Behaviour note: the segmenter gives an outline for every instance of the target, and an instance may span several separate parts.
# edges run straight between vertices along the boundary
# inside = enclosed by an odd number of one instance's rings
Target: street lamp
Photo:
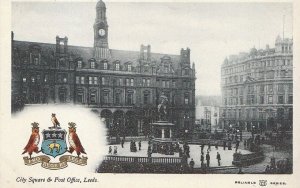
[[[266,115],[266,132],[268,129],[268,114],[267,109],[265,109]]]
[[[187,142],[188,129],[185,129],[185,139]]]

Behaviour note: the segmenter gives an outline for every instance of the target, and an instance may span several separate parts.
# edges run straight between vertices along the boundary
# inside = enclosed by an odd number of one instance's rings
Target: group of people
[[[250,150],[252,152],[259,151],[259,147],[261,143],[262,140],[265,140],[261,138],[264,138],[262,137],[258,134],[259,135],[251,135],[253,136],[249,138],[244,140],[244,148],[246,148]]]
[[[112,151],[112,146],[109,146],[109,150],[108,154],[112,154],[117,155],[118,151],[116,150],[118,150],[117,146],[114,146],[114,151]]]
[[[184,143],[183,146],[183,151],[187,158],[191,157],[190,156],[190,148],[188,144],[186,143]]]
[[[204,152],[205,144],[203,144],[199,147],[201,147],[201,154],[200,159],[201,163],[201,167],[205,167],[204,160],[206,160],[206,166],[209,167],[210,167],[210,162],[211,158],[210,153],[211,149],[211,145],[209,144],[206,152],[207,152],[205,156],[204,157]],[[179,157],[183,157],[187,159],[188,158],[190,158],[190,146],[186,143],[185,142],[181,148],[179,145],[180,144],[174,145],[174,149],[177,149],[179,153]],[[131,140],[130,143],[130,152],[137,152],[137,147],[136,142],[135,140]],[[118,147],[116,146],[109,146],[109,150],[108,153],[111,154],[117,155],[118,151]],[[153,148],[151,147],[151,143],[149,140],[148,145],[147,154],[150,158],[153,152]],[[218,161],[218,166],[222,165],[221,164],[221,156],[218,151],[216,157],[216,158]],[[191,159],[189,163],[190,168],[194,168],[195,163],[193,159]],[[141,150],[142,145],[140,140],[138,143],[138,149]],[[121,147],[124,148],[124,139],[122,139],[121,142]],[[218,147],[216,144],[216,149],[218,149]]]
[[[206,152],[207,152],[205,156],[206,164],[207,167],[211,166],[210,165],[210,153],[209,153],[211,150],[211,145],[212,144],[208,143],[208,147]],[[201,163],[201,167],[204,167],[204,152],[205,144],[203,144],[199,147],[201,147],[201,154],[200,159]],[[218,161],[218,166],[222,165],[221,164],[221,154],[220,156],[219,152],[217,152],[216,158]],[[218,145],[216,143],[215,148],[218,149]]]
[[[210,167],[210,155],[208,151],[205,157],[206,162],[206,166],[209,167]],[[204,154],[202,151],[200,158],[201,164],[201,168],[204,168],[205,167],[204,160]],[[217,152],[216,158],[218,162],[218,166],[222,165],[221,164],[221,154],[220,156],[219,152]],[[193,161],[193,157],[190,161],[189,165],[191,169],[193,169],[195,164],[194,159]]]
[[[117,155],[118,151],[118,147],[117,146],[113,146],[113,149],[112,146],[109,146],[109,149],[108,154],[112,154]],[[137,148],[136,143],[133,139],[130,143],[130,151],[133,152],[137,152]],[[138,149],[141,150],[142,145],[140,140],[138,143]],[[123,138],[121,141],[121,147],[124,148],[124,145],[125,141]]]
[[[280,160],[279,159],[276,163],[275,160],[275,158],[271,158],[271,164],[266,166],[265,173],[268,174],[279,174],[292,173],[292,163],[290,159],[288,158]]]
[[[130,152],[137,152],[137,148],[136,143],[134,140],[131,140],[130,145]],[[138,149],[141,150],[141,145],[142,147],[141,142],[142,141],[139,141],[138,144]]]

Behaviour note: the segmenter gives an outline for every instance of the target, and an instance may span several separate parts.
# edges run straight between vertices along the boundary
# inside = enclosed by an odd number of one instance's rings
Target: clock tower
[[[110,58],[110,53],[108,45],[108,27],[106,15],[106,7],[105,3],[101,0],[99,0],[96,6],[96,17],[94,25],[94,55],[97,60],[105,59]]]

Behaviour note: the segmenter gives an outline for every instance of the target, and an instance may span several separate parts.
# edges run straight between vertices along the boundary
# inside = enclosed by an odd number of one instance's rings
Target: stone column
[[[170,138],[172,138],[172,132],[171,127],[169,130],[170,134]]]
[[[164,132],[164,128],[162,128],[162,138],[165,138]]]

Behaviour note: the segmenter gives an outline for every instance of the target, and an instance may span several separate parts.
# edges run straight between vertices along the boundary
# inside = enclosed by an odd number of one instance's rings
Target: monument
[[[151,124],[153,139],[151,140],[152,146],[152,153],[159,153],[169,155],[173,155],[175,151],[176,152],[178,151],[179,145],[178,141],[177,141],[172,137],[172,133],[174,128],[174,124],[170,122],[167,121],[168,113],[168,98],[163,94],[159,97],[160,103],[157,107],[159,120]]]

